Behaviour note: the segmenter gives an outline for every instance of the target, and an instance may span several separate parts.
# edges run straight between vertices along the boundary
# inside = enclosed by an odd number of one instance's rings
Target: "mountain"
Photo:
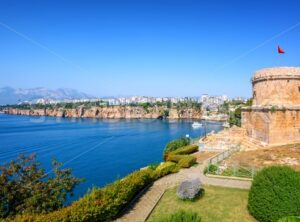
[[[23,89],[19,88],[17,89],[10,87],[2,87],[4,88],[0,88],[0,105],[12,104],[16,104],[22,102],[28,101],[30,102],[34,102],[39,99],[51,99],[55,100],[76,99],[90,99],[94,98],[94,97],[78,91],[73,89],[68,89],[62,88],[54,90],[40,87],[38,88]]]

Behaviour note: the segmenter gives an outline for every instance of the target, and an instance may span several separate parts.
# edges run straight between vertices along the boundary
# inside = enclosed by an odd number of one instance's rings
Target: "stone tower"
[[[300,143],[300,67],[277,67],[275,68],[268,68],[257,71],[252,78],[253,94],[253,105],[250,107],[246,107],[242,109],[242,127],[246,130],[247,136],[262,144],[275,145],[293,143]]]

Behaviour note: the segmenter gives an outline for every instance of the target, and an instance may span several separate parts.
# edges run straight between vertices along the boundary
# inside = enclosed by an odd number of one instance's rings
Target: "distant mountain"
[[[34,102],[39,99],[51,99],[55,100],[76,99],[89,99],[94,98],[94,97],[78,91],[73,89],[67,89],[63,88],[54,90],[40,87],[39,88],[23,89],[19,89],[21,88],[16,89],[9,87],[2,87],[4,88],[0,88],[0,105],[12,104],[16,104],[22,102],[28,101],[30,102]]]

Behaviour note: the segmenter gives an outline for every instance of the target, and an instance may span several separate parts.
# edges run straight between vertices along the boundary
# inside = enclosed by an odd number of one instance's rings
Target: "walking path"
[[[227,187],[246,189],[249,189],[251,185],[251,181],[246,181],[226,179],[213,178],[207,177],[203,174],[203,170],[206,164],[205,161],[203,164],[192,167],[188,169],[182,169],[177,173],[168,175],[154,182],[152,186],[142,193],[140,197],[132,204],[116,222],[144,222],[148,217],[166,190],[177,185],[184,180],[190,178],[199,178],[203,184],[213,185]]]

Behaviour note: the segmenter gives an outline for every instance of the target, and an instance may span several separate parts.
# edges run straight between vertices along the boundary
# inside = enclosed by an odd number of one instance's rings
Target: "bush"
[[[154,170],[161,164],[157,163],[152,163],[154,164],[151,164],[147,167],[150,169]]]
[[[300,222],[300,217],[290,216],[288,217],[286,217],[279,220],[278,222]]]
[[[181,210],[179,210],[173,214],[166,216],[155,221],[153,222],[201,222],[201,218],[197,213],[193,212],[189,212]]]
[[[188,145],[190,146],[186,146],[179,148],[176,150],[172,152],[171,153],[175,155],[181,155],[190,154],[198,151],[198,145]]]
[[[218,169],[218,166],[213,164],[209,164],[206,168],[205,166],[204,173],[204,174],[208,174],[206,173],[212,174],[216,174]]]
[[[249,194],[248,205],[249,212],[257,219],[262,222],[277,222],[281,218],[289,216],[300,216],[300,173],[295,171],[289,167],[285,166],[274,166],[266,168],[257,173],[257,174],[254,178]]]
[[[166,162],[162,164],[157,167],[155,171],[156,173],[156,177],[159,178],[168,174],[178,172],[179,170],[179,169],[176,163],[170,162]]]
[[[185,199],[191,200],[197,197],[201,189],[201,184],[200,179],[196,178],[197,179],[192,179],[183,181],[179,186],[177,189],[177,195],[180,199],[187,200]]]
[[[183,138],[185,137],[178,139],[172,141],[167,144],[164,150],[164,160],[166,160],[166,158],[167,154],[173,151],[174,151],[179,148],[182,147],[189,145],[190,141],[190,139],[188,138]]]
[[[168,154],[167,161],[169,161],[174,162],[179,164],[177,165],[181,168],[188,168],[195,164],[196,162],[196,158],[195,156],[183,155],[176,155],[170,154],[169,156]]]
[[[195,152],[198,151],[198,146],[196,145],[188,145],[190,146],[186,146],[179,148],[176,150],[169,153],[165,156],[165,159],[168,161],[176,162],[180,168],[188,168],[195,164],[196,162],[196,157],[183,154],[190,154]]]
[[[52,213],[33,216],[34,215],[26,215],[15,218],[14,221],[28,221],[49,222],[53,221],[58,222],[75,221],[79,222],[88,221],[111,221],[117,218],[117,217],[122,210],[139,192],[154,181],[155,177],[154,171],[150,169],[146,169],[137,171],[130,174],[124,178],[106,186],[106,187],[98,189],[94,188],[91,192],[87,194],[82,198],[74,202],[69,206],[53,212]]]
[[[168,155],[166,159],[168,161],[174,162],[177,163],[182,159],[187,156],[189,155],[175,155],[171,153],[171,154]]]
[[[196,157],[194,156],[183,156],[185,157],[181,159],[178,163],[178,164],[180,168],[188,168],[192,166],[196,163]]]

